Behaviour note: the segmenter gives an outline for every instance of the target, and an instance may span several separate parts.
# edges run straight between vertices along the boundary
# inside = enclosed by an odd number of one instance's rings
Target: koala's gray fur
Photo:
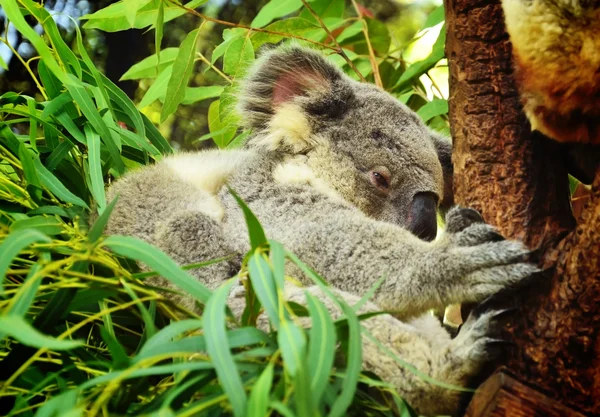
[[[427,310],[461,302],[477,302],[536,271],[533,266],[522,261],[528,250],[518,242],[499,240],[499,234],[472,210],[454,208],[447,215],[448,231],[434,242],[423,241],[413,234],[423,222],[431,225],[432,210],[419,210],[421,202],[445,201],[451,180],[450,144],[433,135],[413,112],[377,87],[350,80],[318,53],[296,47],[278,48],[263,56],[245,82],[240,101],[240,110],[245,126],[255,131],[244,150],[180,154],[125,176],[110,187],[109,196],[121,195],[108,226],[108,233],[137,236],[158,246],[181,264],[193,263],[235,253],[239,258],[192,272],[211,289],[236,273],[241,255],[250,249],[243,214],[225,186],[227,182],[253,210],[268,234],[317,270],[350,303],[356,302],[382,275],[387,277],[365,310],[394,310],[404,322],[385,314],[363,322],[364,327],[397,355],[433,378],[463,387],[489,357],[486,352],[492,313],[470,318],[456,338],[451,339],[438,324],[423,315]],[[422,414],[456,413],[459,393],[427,383],[378,350],[372,342],[364,338],[364,366],[395,385],[401,395]],[[287,289],[288,298],[304,303],[304,289]],[[230,297],[233,311],[242,312],[243,298]],[[379,172],[388,172],[388,187],[374,179]],[[193,309],[193,302],[184,296],[177,301]],[[338,314],[327,298],[320,295],[331,311]],[[307,289],[319,296],[317,288]]]

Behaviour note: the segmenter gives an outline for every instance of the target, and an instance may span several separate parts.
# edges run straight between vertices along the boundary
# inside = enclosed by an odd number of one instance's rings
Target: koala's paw
[[[512,310],[496,310],[486,311],[482,313],[477,308],[469,316],[463,325],[462,325],[458,334],[452,341],[453,347],[453,351],[464,363],[464,370],[473,374],[478,372],[482,366],[489,362],[497,359],[507,352],[510,345],[508,342],[499,339],[505,319]]]
[[[479,212],[473,209],[456,206],[449,211],[446,216],[446,233],[451,244],[458,246],[473,246],[487,242],[495,242],[504,240],[504,237],[498,232],[496,228],[485,223],[483,218]]]
[[[455,288],[457,292],[453,295],[453,302],[478,302],[508,286],[512,285],[531,275],[540,271],[537,267],[526,261],[531,251],[521,242],[505,240],[496,228],[484,223],[483,218],[476,210],[456,207],[448,212],[446,219],[446,236],[449,256],[448,264],[453,266],[454,278],[458,280]]]

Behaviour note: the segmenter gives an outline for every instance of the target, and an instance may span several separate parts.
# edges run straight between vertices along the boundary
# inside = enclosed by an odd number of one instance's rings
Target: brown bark
[[[512,72],[510,43],[504,29],[502,10],[498,0],[446,0],[447,50],[450,72],[450,118],[454,144],[455,196],[457,203],[478,209],[489,223],[496,225],[506,237],[524,240],[530,247],[539,249],[542,265],[549,269],[545,281],[540,281],[527,292],[520,294],[519,314],[515,315],[508,337],[516,343],[515,353],[509,362],[509,368],[524,379],[537,385],[563,403],[572,405],[594,415],[600,415],[600,173],[596,175],[593,190],[576,229],[569,202],[567,175],[563,148],[531,131],[528,122],[522,112]]]
[[[480,387],[477,394],[472,400],[464,417],[584,417],[581,413],[572,410],[547,396],[511,377],[506,371],[502,370],[491,377]]]
[[[511,369],[516,369],[531,382],[542,387],[548,392],[590,414],[600,416],[600,172],[598,171],[589,200],[584,209],[577,228],[562,241],[554,253],[557,260],[550,288],[542,294],[531,290],[526,308],[521,309],[523,313],[510,329],[511,335],[518,346],[510,362]]]
[[[531,248],[550,243],[573,227],[568,197],[568,180],[562,154],[555,145],[532,131],[521,109],[512,71],[510,42],[504,29],[502,9],[499,1],[473,0],[447,0],[446,6],[447,42],[446,49],[450,71],[450,117],[454,146],[453,160],[455,173],[454,192],[458,203],[479,210],[487,222],[496,225],[507,236],[524,240]]]

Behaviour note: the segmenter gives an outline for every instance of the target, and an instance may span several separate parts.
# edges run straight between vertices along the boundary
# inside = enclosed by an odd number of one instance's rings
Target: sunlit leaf
[[[161,113],[161,122],[165,121],[168,116],[176,111],[178,106],[183,100],[185,96],[185,91],[191,75],[194,64],[196,45],[199,32],[199,28],[188,33],[188,34],[181,44],[176,58],[173,64],[171,75],[168,82],[164,104]]]
[[[275,19],[288,15],[296,11],[302,7],[302,3],[301,0],[272,0],[262,7],[259,12],[253,20],[250,27],[259,28],[265,26]]]

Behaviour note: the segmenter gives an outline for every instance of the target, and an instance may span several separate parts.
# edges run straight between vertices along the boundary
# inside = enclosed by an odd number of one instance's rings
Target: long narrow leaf
[[[53,350],[69,350],[82,345],[82,341],[68,340],[61,340],[49,337],[41,333],[30,325],[24,318],[16,315],[4,315],[0,317],[0,337],[10,336],[17,340],[24,345],[37,348],[43,348]]]
[[[336,342],[336,336],[334,323],[329,313],[322,302],[307,292],[306,294],[308,307],[312,321],[309,337],[308,354],[308,368],[311,374],[310,383],[315,402],[319,402],[327,384],[334,362]]]
[[[241,378],[231,353],[227,338],[227,334],[225,324],[225,316],[226,300],[231,288],[236,282],[234,279],[218,288],[207,303],[203,318],[203,324],[207,345],[207,350],[214,365],[220,383],[228,397],[236,417],[244,417],[246,410],[247,398]]]
[[[9,234],[7,238],[0,245],[0,293],[3,292],[3,281],[7,271],[14,257],[24,248],[36,242],[50,242],[50,238],[36,230],[30,229],[23,229]]]
[[[85,124],[84,129],[88,145],[88,162],[90,182],[90,190],[96,202],[98,212],[101,213],[106,206],[106,199],[104,187],[104,182],[102,174],[102,164],[100,152],[100,147],[101,143],[100,138],[94,130],[87,124]]]
[[[87,204],[80,198],[76,196],[67,189],[40,161],[39,157],[34,158],[34,164],[41,182],[48,189],[57,197],[66,202],[86,208],[89,208]]]
[[[108,237],[102,244],[108,247],[117,254],[131,259],[140,261],[156,271],[161,275],[198,300],[204,303],[210,298],[211,292],[202,284],[196,279],[184,271],[169,257],[163,252],[148,243],[133,237],[112,235]]]
[[[187,34],[181,45],[173,65],[173,69],[167,86],[165,102],[162,108],[160,120],[164,122],[170,114],[174,113],[179,105],[183,100],[185,96],[185,90],[191,76],[195,60],[196,43],[201,30],[197,29]]]

